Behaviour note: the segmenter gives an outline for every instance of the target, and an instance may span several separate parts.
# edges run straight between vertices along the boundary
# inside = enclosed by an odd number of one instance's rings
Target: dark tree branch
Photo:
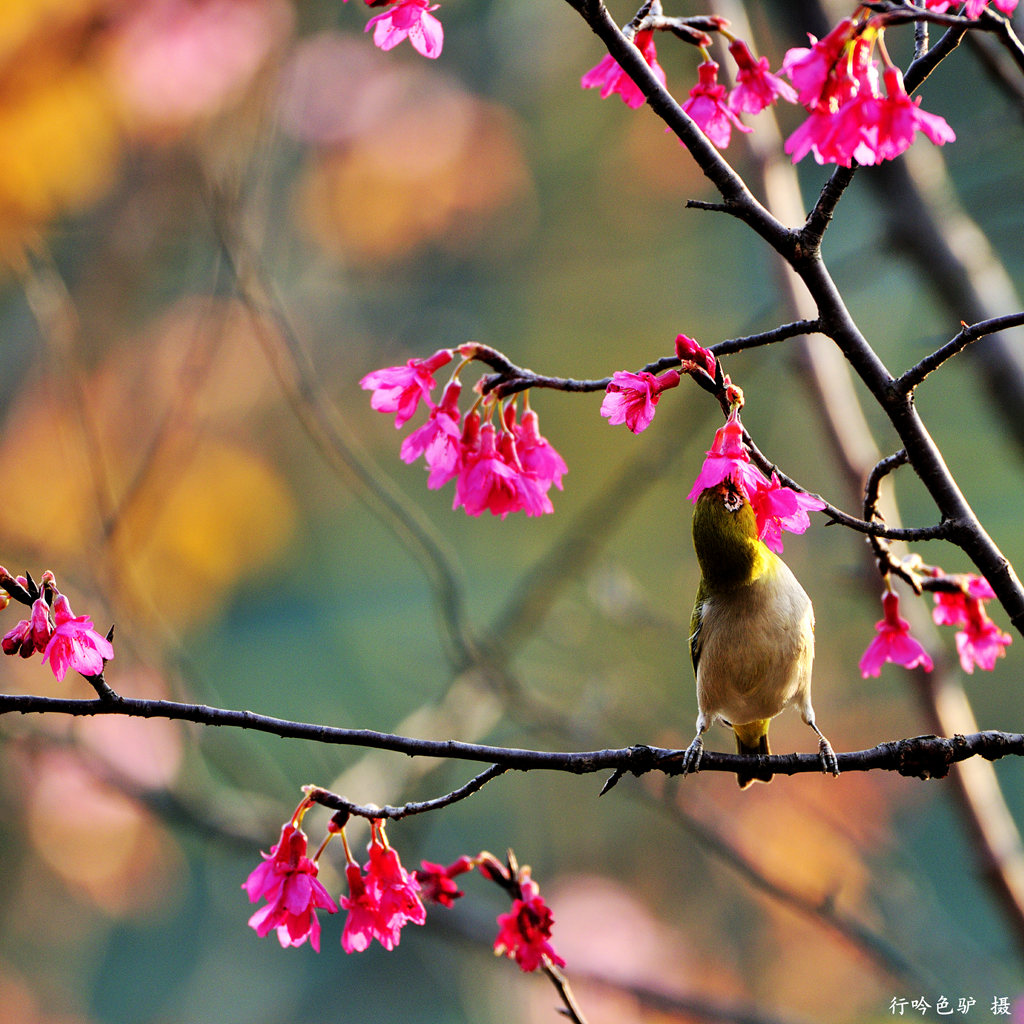
[[[972,325],[963,324],[962,330],[947,343],[904,373],[895,383],[896,388],[906,394],[910,393],[931,373],[975,341],[1009,328],[1024,326],[1024,311],[992,318]]]
[[[408,755],[489,763],[493,767],[466,785],[480,787],[503,770],[548,770],[579,774],[621,770],[637,776],[654,770],[678,775],[684,751],[638,745],[632,747],[573,752],[544,751],[460,742],[453,740],[434,741],[364,729],[350,729],[281,719],[244,711],[170,701],[116,696],[116,700],[56,698],[34,695],[1,694],[0,714],[62,714],[79,717],[115,714],[139,718],[158,718],[253,730],[274,735],[327,744],[382,749]],[[976,755],[992,760],[1007,756],[1024,756],[1024,734],[988,731],[949,739],[929,736],[892,741],[867,750],[836,754],[842,771],[885,770],[922,778],[945,778],[950,765]],[[767,767],[775,774],[819,773],[822,767],[817,754],[790,754],[756,758],[706,751],[701,762],[701,771],[736,772],[749,769],[752,764]]]

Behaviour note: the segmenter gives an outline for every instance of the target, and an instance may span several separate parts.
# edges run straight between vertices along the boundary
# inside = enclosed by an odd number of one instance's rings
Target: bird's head
[[[703,491],[696,501],[692,526],[694,546],[703,577],[710,586],[730,587],[751,582],[765,571],[771,553],[759,539],[754,512],[744,490],[728,479]]]

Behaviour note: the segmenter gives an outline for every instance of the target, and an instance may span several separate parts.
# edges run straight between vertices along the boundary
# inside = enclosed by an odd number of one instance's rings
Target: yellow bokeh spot
[[[295,516],[291,496],[274,470],[253,453],[226,441],[204,440],[173,473],[154,473],[125,511],[112,540],[113,563],[119,567],[124,598],[142,614],[149,608],[175,623],[191,620],[205,612],[228,586],[266,561],[289,537]]]

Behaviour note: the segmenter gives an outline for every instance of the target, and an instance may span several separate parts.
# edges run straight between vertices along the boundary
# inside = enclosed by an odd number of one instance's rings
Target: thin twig
[[[382,819],[395,820],[444,808],[476,793],[488,782],[508,771],[508,766],[492,765],[464,785],[442,796],[430,800],[409,802],[400,806],[390,806],[362,805],[354,803],[337,794],[318,786],[309,787],[308,794],[313,801],[334,810],[369,819]]]

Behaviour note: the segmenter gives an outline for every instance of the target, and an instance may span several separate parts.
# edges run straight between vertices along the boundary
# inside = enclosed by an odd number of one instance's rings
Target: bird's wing
[[[701,579],[698,589],[691,617],[689,642],[693,668],[696,675],[703,643],[702,626],[703,608],[707,595],[704,581]]]

